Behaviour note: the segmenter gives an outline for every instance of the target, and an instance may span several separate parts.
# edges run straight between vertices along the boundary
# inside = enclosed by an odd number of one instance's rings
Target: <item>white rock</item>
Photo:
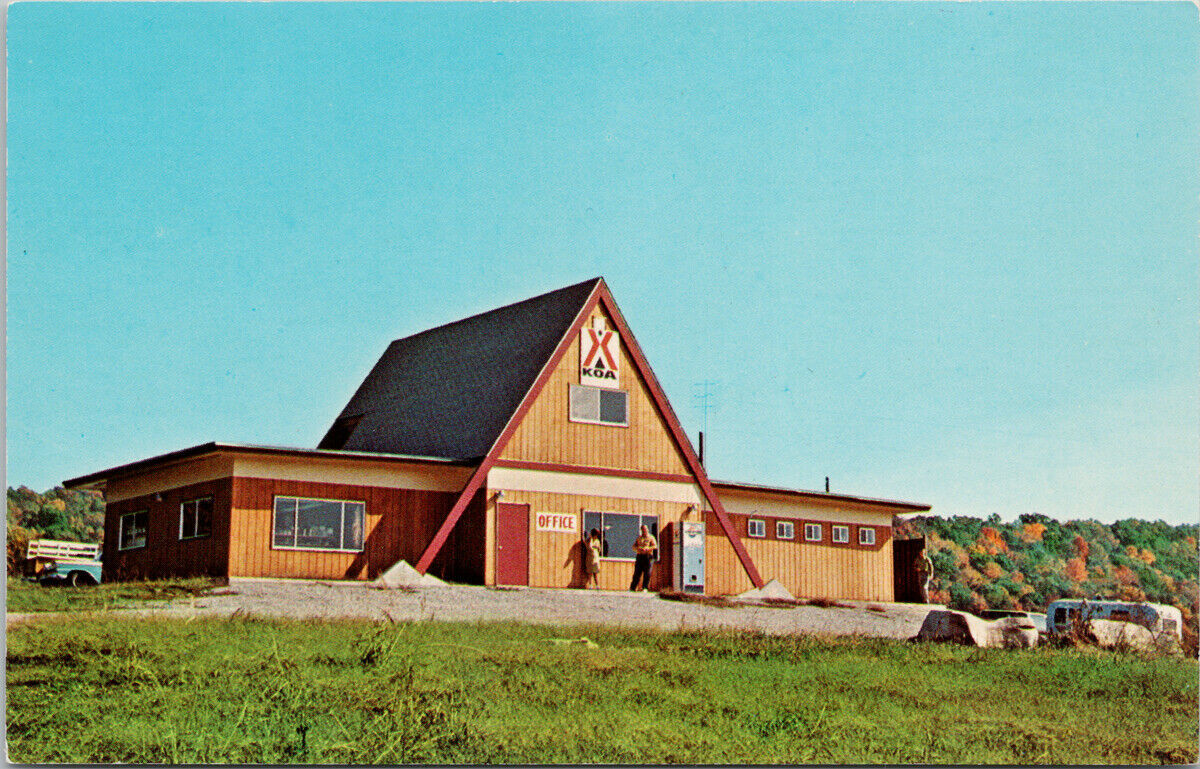
[[[412,587],[426,587],[445,586],[445,582],[429,574],[423,575],[405,561],[401,560],[384,572],[372,583],[374,587],[385,588]]]
[[[794,597],[778,580],[772,579],[761,588],[752,589],[737,596],[739,599],[760,600],[765,598],[778,599],[794,600]]]

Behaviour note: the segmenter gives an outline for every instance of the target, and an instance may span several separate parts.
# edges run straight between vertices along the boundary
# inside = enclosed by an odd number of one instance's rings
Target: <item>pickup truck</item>
[[[26,561],[27,569],[32,568],[31,579],[42,584],[65,584],[75,587],[100,584],[102,577],[102,563],[100,559],[100,545],[96,543],[85,543],[41,539],[29,541],[27,548]]]

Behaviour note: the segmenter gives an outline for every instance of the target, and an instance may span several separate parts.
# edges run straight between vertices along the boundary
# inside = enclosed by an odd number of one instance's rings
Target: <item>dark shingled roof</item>
[[[318,448],[403,454],[456,459],[479,459],[487,453],[601,279],[593,279],[429,330],[392,342],[319,444]]]

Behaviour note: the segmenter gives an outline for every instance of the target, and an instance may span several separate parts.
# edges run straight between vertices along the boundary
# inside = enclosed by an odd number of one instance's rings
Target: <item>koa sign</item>
[[[537,531],[561,532],[574,534],[578,532],[577,525],[577,517],[573,514],[562,514],[540,512],[536,514],[536,527]]]
[[[580,337],[581,364],[580,371],[580,384],[613,389],[619,388],[619,336],[615,331],[593,328],[583,328]]]

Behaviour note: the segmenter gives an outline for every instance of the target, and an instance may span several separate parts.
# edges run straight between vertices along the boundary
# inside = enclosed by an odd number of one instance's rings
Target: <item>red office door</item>
[[[528,504],[497,503],[497,561],[496,582],[500,585],[528,585],[529,509]]]

